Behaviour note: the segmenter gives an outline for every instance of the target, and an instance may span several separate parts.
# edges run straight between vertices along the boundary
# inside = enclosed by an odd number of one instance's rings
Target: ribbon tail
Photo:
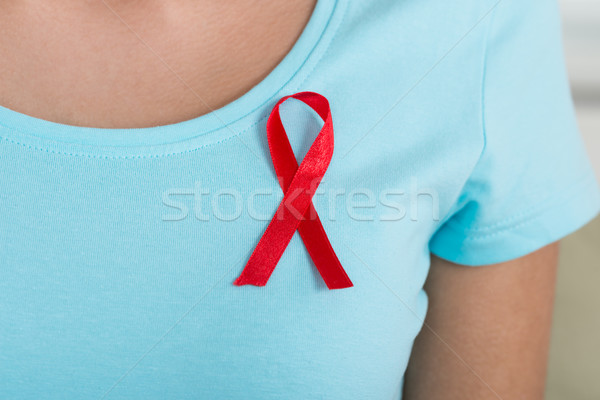
[[[311,202],[311,204],[304,215],[304,219],[298,227],[298,231],[315,266],[329,289],[340,289],[352,287],[353,284],[341,264],[328,238],[321,222]]]
[[[265,286],[277,264],[298,227],[301,221],[292,214],[286,205],[282,200],[274,216],[250,257],[245,267],[240,275],[234,282],[235,285],[240,286],[249,284],[257,286]]]

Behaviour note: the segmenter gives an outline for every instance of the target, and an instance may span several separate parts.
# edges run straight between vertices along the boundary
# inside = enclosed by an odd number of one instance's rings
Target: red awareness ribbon
[[[354,286],[337,258],[312,203],[312,198],[331,161],[334,147],[333,124],[328,100],[322,95],[312,92],[302,92],[281,98],[273,109],[267,122],[266,129],[271,156],[284,196],[275,214],[239,277],[233,283],[239,286],[249,284],[264,287],[297,229],[316,267],[329,289],[340,289]],[[300,100],[317,112],[324,122],[323,126],[300,165],[298,165],[279,114],[279,105],[289,98]]]

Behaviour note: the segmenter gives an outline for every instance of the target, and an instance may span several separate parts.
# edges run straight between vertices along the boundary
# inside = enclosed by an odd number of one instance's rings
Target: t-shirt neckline
[[[189,120],[161,126],[141,128],[98,128],[77,126],[58,123],[31,116],[0,106],[0,138],[20,144],[53,152],[72,155],[79,153],[86,155],[103,155],[103,149],[112,149],[105,155],[109,157],[121,154],[125,157],[129,154],[155,156],[173,154],[193,150],[209,145],[225,141],[244,132],[265,117],[264,105],[270,101],[276,101],[275,96],[286,88],[312,57],[318,58],[326,46],[318,46],[326,34],[330,34],[339,25],[330,23],[341,11],[339,6],[340,0],[319,0],[302,32],[292,48],[281,61],[266,77],[250,90],[237,99],[216,110]]]

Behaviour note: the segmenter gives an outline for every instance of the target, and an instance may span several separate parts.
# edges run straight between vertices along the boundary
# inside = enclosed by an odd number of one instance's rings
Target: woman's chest
[[[112,399],[159,393],[179,398],[207,397],[316,398],[391,398],[398,393],[414,338],[421,327],[427,303],[422,287],[429,265],[428,241],[444,212],[450,194],[438,192],[443,179],[436,161],[421,155],[422,161],[401,150],[402,144],[387,142],[388,152],[379,150],[377,157],[343,157],[351,147],[344,122],[337,129],[339,149],[312,200],[329,239],[354,287],[329,291],[314,266],[299,234],[293,236],[266,287],[233,285],[283,198],[264,140],[264,123],[235,138],[196,151],[162,158],[90,158],[17,150],[3,153],[2,263],[0,300],[7,323],[1,325],[4,382],[17,382],[29,375],[27,389],[15,383],[2,388],[10,394],[51,392],[67,397],[76,385],[78,395],[98,396],[107,391]],[[320,125],[298,103],[288,104],[284,124],[296,155],[302,159]]]

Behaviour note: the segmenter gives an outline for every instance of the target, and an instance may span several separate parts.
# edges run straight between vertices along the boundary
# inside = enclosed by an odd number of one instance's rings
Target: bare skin
[[[36,1],[4,1],[0,15],[0,104],[19,112],[40,118],[72,125],[117,128],[147,127],[178,122],[205,114],[238,98],[263,79],[289,51],[301,33],[312,13],[316,0],[302,0],[283,2],[271,0],[258,2],[235,0],[223,2],[215,1],[127,1],[105,0],[92,1],[70,0],[59,3]]]
[[[264,78],[290,50],[310,17],[316,0],[279,1],[176,1],[62,1],[59,8],[54,2],[15,1],[4,1],[0,15],[0,104],[16,111],[47,120],[73,125],[109,128],[131,128],[170,124],[199,116],[224,105],[239,97]],[[521,259],[494,266],[473,268],[459,267],[435,258],[427,285],[431,306],[426,322],[448,346],[426,328],[418,337],[406,377],[406,399],[497,399],[495,392],[503,399],[541,399],[543,392],[556,264],[556,244]]]
[[[558,245],[554,244],[524,257],[500,264],[473,268],[454,264],[434,257],[426,286],[430,301],[426,322],[431,329],[424,327],[416,340],[406,377],[405,400],[504,399],[543,400],[544,391],[556,273]]]

